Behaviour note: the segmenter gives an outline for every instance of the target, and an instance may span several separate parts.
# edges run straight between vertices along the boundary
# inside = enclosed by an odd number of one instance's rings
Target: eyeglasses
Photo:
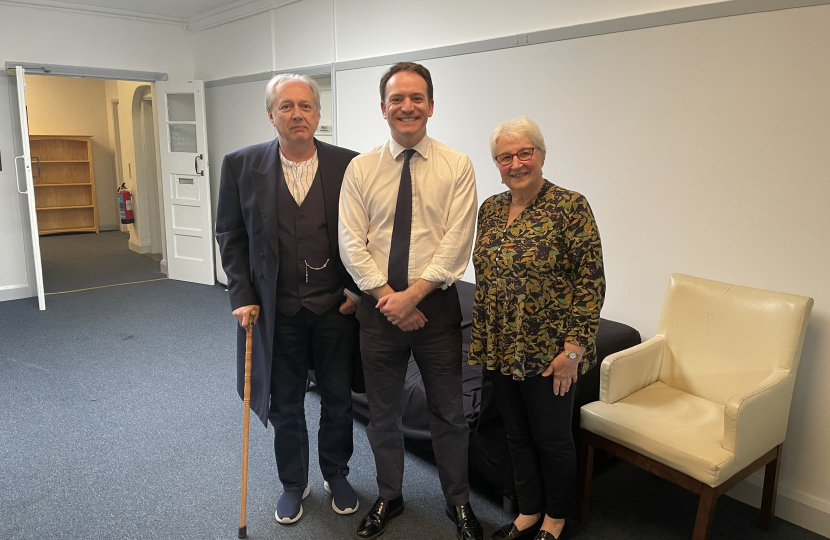
[[[514,156],[518,158],[520,162],[525,162],[531,159],[534,154],[534,148],[524,148],[515,153],[505,153],[497,155],[494,159],[499,165],[504,166],[512,164]]]

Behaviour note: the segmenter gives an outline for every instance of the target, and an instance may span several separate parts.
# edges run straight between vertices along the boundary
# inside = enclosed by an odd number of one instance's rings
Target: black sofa
[[[490,378],[492,372],[482,369],[481,365],[473,366],[467,365],[466,359],[471,337],[472,313],[475,285],[458,281],[457,286],[463,314],[462,330],[463,334],[463,366],[462,371],[465,414],[471,429],[469,457],[469,464],[471,481],[484,483],[502,493],[505,509],[515,511],[515,493],[512,464],[509,458],[504,425],[498,409]],[[580,377],[576,390],[573,422],[574,440],[578,442],[579,424],[579,410],[581,406],[599,399],[599,364],[608,355],[641,343],[640,334],[630,326],[601,318],[596,341],[597,345],[598,361],[594,368]],[[430,434],[425,390],[414,358],[410,358],[404,389],[402,422],[404,435],[407,439],[430,441]],[[368,423],[368,408],[365,394],[352,392],[354,416]]]

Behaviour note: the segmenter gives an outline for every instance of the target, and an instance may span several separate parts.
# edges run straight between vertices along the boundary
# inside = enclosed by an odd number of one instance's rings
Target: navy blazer
[[[276,312],[277,276],[279,269],[279,246],[277,212],[277,190],[280,182],[284,181],[278,149],[278,139],[268,142],[250,146],[227,154],[222,162],[216,224],[216,238],[219,245],[223,267],[228,279],[228,290],[232,310],[245,305],[259,305],[261,310],[253,335],[251,387],[251,408],[266,426],[269,408],[272,355],[274,344],[274,317]],[[340,260],[338,241],[338,215],[341,186],[345,170],[357,152],[324,143],[314,139],[318,157],[318,171],[321,176],[331,254],[343,286],[360,295],[359,290]],[[246,329],[237,327],[237,384],[239,395],[243,397]]]

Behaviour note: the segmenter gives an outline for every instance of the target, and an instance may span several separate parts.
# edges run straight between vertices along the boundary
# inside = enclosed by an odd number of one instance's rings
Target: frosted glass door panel
[[[196,118],[194,94],[168,94],[168,119],[175,122],[180,121],[195,122]]]
[[[197,132],[195,124],[169,124],[170,136],[170,151],[182,153],[197,153]]]

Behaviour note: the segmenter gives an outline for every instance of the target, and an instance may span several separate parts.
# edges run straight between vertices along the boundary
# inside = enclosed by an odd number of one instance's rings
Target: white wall
[[[337,61],[357,59],[475,41],[529,32],[705,4],[720,3],[712,0],[523,0],[421,0],[416,5],[399,2],[385,2],[381,8],[375,0],[336,0]]]
[[[26,92],[30,135],[78,135],[91,136],[99,230],[114,230],[118,229],[115,176],[113,153],[109,140],[104,81],[97,79],[79,79],[64,77],[26,76],[28,88]]]
[[[193,34],[194,78],[212,80],[277,70],[285,70],[457,44],[529,32],[699,5],[723,3],[729,0],[570,0],[424,0],[415,5],[398,0],[379,3],[375,0],[303,0],[238,21]]]
[[[203,80],[215,80],[242,75],[328,64],[335,60],[333,6],[332,0],[304,0],[277,9],[194,34],[194,77]]]
[[[161,72],[167,72],[171,79],[191,79],[193,74],[191,42],[188,35],[181,26],[75,13],[2,4],[0,8],[0,50],[3,54],[2,61],[15,61],[89,67]]]
[[[267,72],[273,70],[273,50],[271,36],[271,20],[270,11],[261,14],[192,34],[194,71],[193,77],[198,80],[214,80],[236,76]]]

